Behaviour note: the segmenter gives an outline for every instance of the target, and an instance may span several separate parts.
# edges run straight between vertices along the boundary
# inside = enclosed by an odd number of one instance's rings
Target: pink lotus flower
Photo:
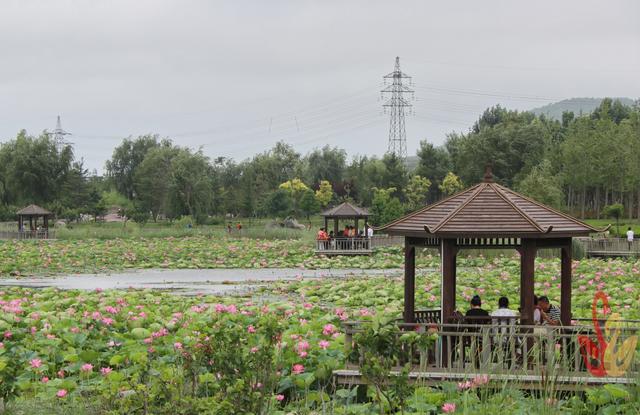
[[[297,347],[298,352],[302,352],[307,350],[310,348],[310,344],[306,341],[300,341],[297,345],[296,349]]]
[[[61,389],[57,391],[56,396],[59,398],[63,398],[68,394],[67,390],[63,389]]]
[[[488,383],[489,382],[489,378],[488,375],[477,375],[473,380],[474,385],[476,386],[480,386]]]
[[[300,352],[299,353],[299,357],[304,358],[306,358],[308,356],[308,352],[304,351]]]
[[[247,329],[248,333],[255,333],[256,331],[255,327],[253,325],[249,325]]]
[[[329,347],[330,343],[330,342],[325,340],[321,340],[319,343],[319,347],[324,350],[325,350]]]
[[[292,373],[295,374],[299,374],[303,373],[305,369],[303,365],[301,364],[295,364],[294,366],[293,364]]]
[[[455,403],[445,403],[442,407],[443,412],[446,413],[451,413],[455,412],[456,408],[456,407]]]
[[[41,382],[43,383],[47,383],[49,380],[49,378],[45,376],[41,378]]]
[[[463,391],[469,389],[471,389],[473,385],[471,381],[466,381],[464,382],[460,382],[457,384],[458,390]]]
[[[323,327],[323,335],[330,335],[336,332],[337,331],[335,326],[332,324],[328,324]]]
[[[174,344],[174,348],[179,350],[183,349],[183,347],[182,343],[178,342],[175,342]]]
[[[41,359],[35,358],[30,361],[30,364],[32,368],[40,368],[42,364],[42,360]]]
[[[107,376],[108,374],[112,372],[112,369],[109,367],[104,367],[100,369],[100,371],[103,376]]]
[[[259,348],[254,346],[254,348],[253,346],[250,350],[251,353],[257,353],[259,350]]]
[[[84,372],[91,372],[93,369],[93,365],[89,363],[86,363],[81,366],[81,370]]]
[[[284,400],[285,399],[284,395],[280,394],[276,395],[276,400],[280,402]]]

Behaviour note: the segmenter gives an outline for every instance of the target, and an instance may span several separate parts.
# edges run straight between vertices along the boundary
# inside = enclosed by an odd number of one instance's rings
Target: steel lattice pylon
[[[385,112],[388,108],[390,112],[390,117],[388,147],[388,152],[394,154],[403,160],[406,160],[407,154],[406,131],[405,126],[405,108],[413,106],[410,102],[404,98],[403,93],[414,94],[413,90],[402,83],[403,79],[411,79],[411,77],[401,71],[400,68],[399,57],[396,57],[394,71],[384,76],[384,80],[392,79],[392,84],[381,90],[383,97],[390,95],[385,101],[383,105]]]

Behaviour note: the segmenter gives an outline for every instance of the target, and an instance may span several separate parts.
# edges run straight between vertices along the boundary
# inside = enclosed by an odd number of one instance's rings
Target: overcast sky
[[[382,154],[387,148],[388,116],[382,113],[380,95],[382,76],[392,71],[395,57],[400,56],[402,70],[413,76],[416,114],[407,118],[408,153],[413,154],[423,138],[440,145],[450,131],[466,131],[484,108],[498,103],[509,108],[528,109],[569,97],[640,96],[640,1],[625,1],[319,1],[160,1],[111,1],[4,0],[0,8],[0,141],[12,139],[21,128],[32,134],[54,128],[57,114],[85,165],[100,172],[121,138],[153,132],[171,138],[178,144],[202,149],[210,157],[225,156],[240,160],[269,148],[278,140],[286,140],[302,153],[327,144],[343,147],[351,154]]]

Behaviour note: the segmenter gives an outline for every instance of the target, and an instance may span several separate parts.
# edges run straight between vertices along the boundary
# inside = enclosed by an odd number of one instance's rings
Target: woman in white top
[[[538,297],[534,295],[534,306],[533,319],[534,325],[538,325],[541,324],[541,312],[540,308],[538,304]]]
[[[628,245],[629,250],[633,249],[632,248],[634,237],[634,232],[631,227],[628,227],[628,231],[626,233],[627,237]]]

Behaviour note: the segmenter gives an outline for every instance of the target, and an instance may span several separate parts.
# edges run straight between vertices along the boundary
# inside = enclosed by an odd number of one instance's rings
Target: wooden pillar
[[[442,278],[442,285],[441,290],[442,296],[441,303],[442,301],[441,321],[444,323],[448,323],[456,308],[456,262],[457,248],[455,239],[442,239],[441,246]]]
[[[33,217],[31,216],[29,216],[30,230],[31,231],[35,230],[34,229],[33,224]]]
[[[339,220],[336,216],[334,219],[334,237],[338,238],[339,226]]]
[[[408,244],[408,238],[405,237],[405,247],[404,280],[404,311],[403,316],[404,322],[409,323],[415,322],[415,246]]]
[[[534,286],[535,263],[536,249],[536,244],[534,239],[522,239],[522,244],[520,249],[521,259],[520,297],[520,316],[521,324],[525,325],[529,325],[533,324],[533,308]]]
[[[560,303],[561,317],[561,321],[564,326],[570,326],[572,317],[571,313],[572,277],[572,241],[570,238],[567,244],[561,248],[561,298]]]
[[[355,224],[354,223],[355,231],[355,235],[358,236],[358,230],[359,218],[356,217],[354,220]]]
[[[324,227],[325,231],[327,231],[328,225],[328,219],[325,215],[324,220]]]

